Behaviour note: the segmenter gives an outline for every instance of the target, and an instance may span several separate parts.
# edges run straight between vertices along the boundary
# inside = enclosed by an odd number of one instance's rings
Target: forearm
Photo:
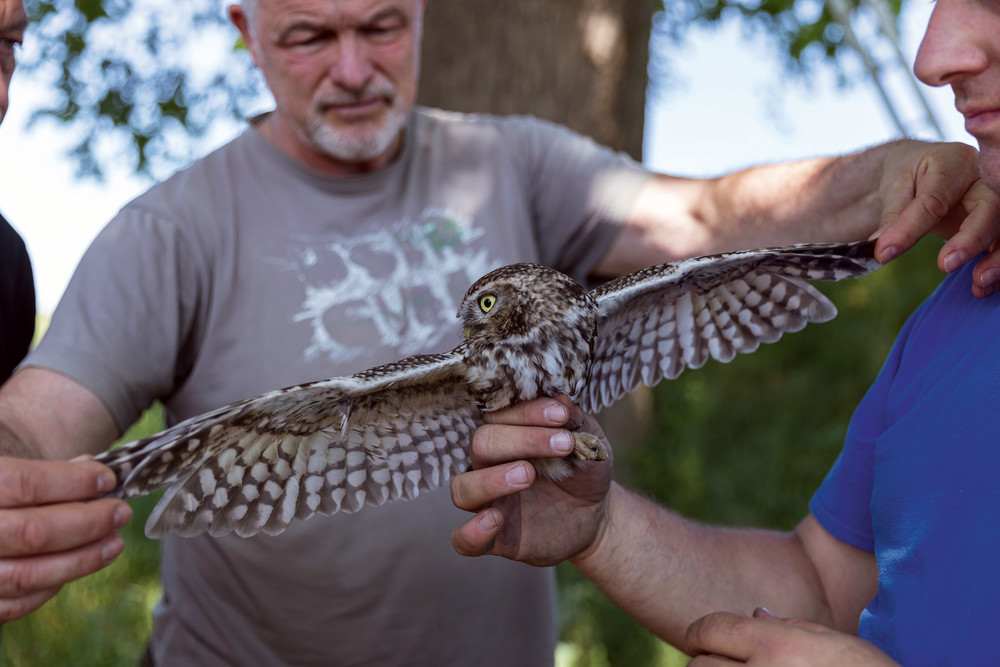
[[[42,458],[39,452],[9,426],[4,421],[0,420],[0,457],[9,457],[33,459],[37,459]]]
[[[881,221],[882,203],[877,186],[889,145],[883,145],[858,153],[835,158],[819,158],[752,168],[711,181],[697,207],[696,215],[705,221],[711,233],[712,252],[805,242],[846,241],[863,240],[876,231]]]
[[[0,390],[0,455],[49,460],[66,460],[82,454],[95,454],[107,448],[118,435],[118,429],[109,411],[96,395],[70,378],[49,370],[29,367],[18,371]]]
[[[595,272],[599,275],[616,275],[660,262],[747,248],[785,245],[804,242],[847,241],[866,239],[877,230],[882,220],[883,204],[878,185],[887,155],[894,144],[885,144],[855,154],[834,158],[819,158],[751,168],[713,179],[688,179],[662,175],[652,178],[638,193],[619,238]]]
[[[695,524],[615,484],[609,496],[608,519],[602,532],[592,547],[571,561],[619,606],[663,639],[683,649],[683,636],[689,624],[705,614],[721,610],[750,614],[756,606],[765,606],[781,616],[797,616],[829,624],[830,618],[818,576],[795,535],[763,531],[721,529]]]

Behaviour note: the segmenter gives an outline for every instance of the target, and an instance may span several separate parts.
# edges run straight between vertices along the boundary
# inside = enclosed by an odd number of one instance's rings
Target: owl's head
[[[554,269],[534,264],[522,263],[501,267],[481,277],[468,290],[459,307],[458,316],[463,322],[465,337],[470,340],[509,341],[530,336],[544,326],[569,326],[567,319],[576,322],[583,311],[597,309],[592,297],[578,282]]]

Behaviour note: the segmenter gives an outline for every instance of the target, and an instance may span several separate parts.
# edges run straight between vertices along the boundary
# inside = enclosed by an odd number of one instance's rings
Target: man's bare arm
[[[819,158],[752,168],[714,179],[687,179],[659,174],[646,183],[634,201],[622,233],[594,272],[599,276],[613,276],[665,261],[739,249],[811,242],[862,240],[880,234],[875,256],[884,263],[901,254],[929,231],[949,239],[939,254],[938,263],[942,271],[951,271],[981,252],[992,250],[1000,235],[1000,197],[979,180],[975,149],[964,144],[934,144],[902,139],[845,157]],[[993,252],[981,261],[974,274],[974,293],[986,294],[984,272],[1000,266],[1000,252]]]
[[[708,526],[689,521],[621,487],[613,486],[609,498],[608,521],[592,548],[571,559],[572,563],[623,609],[663,639],[684,650],[687,627],[699,617],[719,610],[748,615],[757,607],[764,606],[780,616],[805,618],[845,632],[856,632],[860,612],[875,593],[878,575],[874,556],[833,539],[810,515],[793,533]]]
[[[57,460],[66,460],[82,454],[95,454],[106,449],[119,434],[117,426],[109,410],[93,392],[69,377],[44,368],[28,367],[16,373],[0,390],[0,454],[30,458]]]

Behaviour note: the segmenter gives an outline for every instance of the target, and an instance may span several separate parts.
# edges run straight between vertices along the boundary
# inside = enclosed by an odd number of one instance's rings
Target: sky
[[[687,176],[713,176],[753,165],[806,157],[847,153],[900,136],[867,78],[848,88],[839,87],[833,69],[821,69],[810,84],[796,80],[790,82],[775,49],[763,35],[749,35],[739,21],[725,21],[717,28],[693,29],[681,45],[665,44],[655,38],[652,49],[669,49],[670,84],[650,93],[647,109],[645,163],[653,169]],[[39,313],[51,315],[76,265],[92,239],[122,205],[151,186],[151,181],[131,175],[127,169],[113,169],[104,183],[74,180],[74,168],[65,155],[71,140],[65,132],[49,123],[26,127],[29,114],[50,94],[42,85],[16,72],[10,91],[11,106],[0,130],[0,210],[25,239],[34,265]],[[900,27],[902,53],[910,68],[933,4],[927,0],[908,0]],[[924,88],[947,140],[975,143],[965,132],[949,90]],[[887,71],[891,91],[911,132],[922,138],[935,138],[921,116],[907,79]],[[205,151],[226,141],[241,129],[232,123],[216,130]],[[842,66],[851,73],[861,69],[858,59],[846,59]],[[885,61],[888,50],[878,51]]]

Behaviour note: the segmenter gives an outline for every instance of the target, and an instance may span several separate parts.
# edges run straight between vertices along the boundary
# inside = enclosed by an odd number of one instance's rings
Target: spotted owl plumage
[[[611,281],[590,292],[559,271],[532,264],[507,265],[485,275],[470,287],[458,309],[467,339],[448,353],[414,356],[352,375],[281,389],[186,420],[161,433],[103,453],[95,458],[115,470],[119,483],[113,495],[131,498],[170,485],[146,523],[147,536],[279,533],[292,521],[320,513],[351,512],[434,489],[467,468],[469,437],[483,421],[483,413],[543,395],[567,394],[587,412],[597,411],[644,384],[649,386],[703,364],[710,356],[724,363],[811,321],[827,321],[837,314],[833,304],[805,280],[836,280],[859,276],[877,268],[872,241],[849,244],[809,244],[720,254],[658,265]],[[577,433],[576,459],[602,458],[596,439]],[[539,470],[552,477],[564,473],[557,465]]]

